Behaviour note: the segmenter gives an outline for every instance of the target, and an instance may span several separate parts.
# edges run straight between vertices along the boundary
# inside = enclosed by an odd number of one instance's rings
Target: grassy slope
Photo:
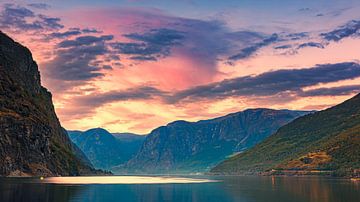
[[[217,173],[234,174],[248,172],[259,172],[274,169],[306,169],[333,170],[338,175],[348,175],[351,170],[360,168],[360,94],[353,98],[339,105],[323,111],[301,117],[281,128],[273,135],[263,142],[251,149],[227,160],[212,169],[212,172]],[[325,152],[331,159],[314,166],[312,161],[305,163],[303,157],[312,152]],[[300,166],[296,162],[302,161],[307,166]]]

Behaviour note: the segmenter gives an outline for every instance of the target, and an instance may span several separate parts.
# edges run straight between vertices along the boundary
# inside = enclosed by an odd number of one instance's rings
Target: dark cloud
[[[96,66],[91,66],[90,63],[93,60],[98,56],[106,53],[106,48],[102,45],[94,45],[96,46],[82,47],[74,47],[69,49],[63,50],[58,51],[55,58],[50,62],[45,64],[45,72],[49,78],[60,80],[69,81],[85,81],[97,77],[103,76],[103,74],[98,72],[101,69]]]
[[[162,46],[171,45],[180,44],[180,40],[184,39],[184,33],[176,30],[163,28],[161,29],[153,29],[149,31],[151,32],[141,33],[137,33],[125,34],[124,36],[130,39],[136,40],[137,41],[141,41],[148,44],[159,45],[164,45]]]
[[[33,8],[40,9],[45,9],[45,10],[50,8],[51,6],[47,4],[43,3],[31,3],[26,5],[28,5],[28,6]]]
[[[167,98],[167,103],[175,103],[184,100],[192,101],[200,99],[205,99],[209,98],[214,99],[221,99],[236,96],[272,96],[279,93],[296,94],[302,92],[302,88],[322,83],[334,82],[346,79],[351,79],[360,77],[360,65],[357,63],[353,63],[344,63],[317,65],[316,67],[305,69],[279,70],[271,72],[267,72],[256,76],[248,76],[225,80],[221,82],[200,86],[199,86],[178,92]]]
[[[102,31],[98,31],[97,29],[91,28],[93,29],[87,28],[81,30],[83,31],[81,32],[86,33],[102,33]]]
[[[324,45],[320,43],[314,42],[308,42],[306,43],[300,44],[297,48],[299,49],[309,47],[314,47],[323,49],[324,47]]]
[[[292,45],[284,45],[280,46],[274,47],[274,49],[287,49],[292,48]]]
[[[229,56],[233,55],[241,50],[241,56],[239,55],[232,57],[233,60],[240,57],[244,58],[253,54],[262,47],[274,42],[278,36],[276,35],[270,35],[258,32],[244,30],[234,32],[223,22],[215,20],[211,21],[191,19],[150,14],[138,13],[138,15],[144,15],[161,21],[162,28],[152,29],[145,29],[145,31],[126,34],[124,36],[131,40],[126,42],[118,42],[111,45],[120,54],[127,55],[128,58],[135,61],[155,61],[170,56],[172,53],[177,55],[180,58],[190,58],[191,63],[187,68],[196,68],[210,77],[218,73],[217,66],[220,60],[227,60]]]
[[[13,28],[13,25],[15,28],[26,29],[39,29],[42,27],[37,23],[28,23],[25,18],[31,18],[35,17],[35,14],[30,10],[29,9],[11,4],[6,4],[1,11],[0,16],[0,26],[3,28]]]
[[[164,29],[153,29],[148,32],[142,33],[137,33],[125,34],[124,36],[136,42],[129,43],[114,43],[113,48],[118,50],[122,54],[134,55],[130,59],[137,60],[156,60],[156,58],[168,56],[170,52],[171,47],[175,45],[180,45],[181,41],[185,38],[184,33],[176,30],[168,29],[162,28]]]
[[[50,17],[43,15],[39,14],[41,15],[38,15],[38,16],[40,20],[37,22],[41,24],[42,28],[59,29],[61,29],[65,27],[61,24],[60,23],[61,19],[60,18],[56,18]]]
[[[267,38],[260,42],[248,47],[244,48],[240,50],[240,53],[238,53],[229,57],[228,59],[233,61],[235,60],[239,60],[247,58],[251,56],[261,48],[271,44],[277,41],[278,41],[279,37],[277,34],[273,34],[271,37]]]
[[[99,72],[102,68],[111,69],[110,66],[101,66],[101,62],[97,62],[96,60],[98,56],[105,56],[110,54],[106,41],[110,40],[114,37],[110,36],[101,36],[97,37],[91,36],[84,36],[78,37],[73,40],[67,40],[63,41],[58,44],[59,49],[56,53],[56,57],[51,61],[45,64],[44,65],[45,69],[44,70],[48,78],[63,81],[74,81],[78,84],[80,83],[77,81],[85,82],[92,79],[103,76],[103,74]]]
[[[163,47],[159,46],[148,46],[147,44],[143,43],[115,43],[111,46],[115,49],[119,51],[119,53],[124,54],[130,55],[145,56],[149,57],[153,55],[160,54],[166,55],[169,54],[169,50],[163,50]]]
[[[320,34],[325,39],[329,41],[339,41],[344,38],[352,36],[357,36],[359,35],[360,25],[360,21],[356,20],[352,20],[346,24],[330,32]]]
[[[55,32],[50,34],[49,37],[54,38],[67,38],[73,36],[80,35],[81,33],[80,31],[76,30],[69,30],[71,31],[61,32]]]
[[[309,37],[309,33],[307,32],[301,32],[299,33],[291,33],[286,35],[286,37],[290,39],[291,40],[297,40],[307,37]]]
[[[113,69],[112,66],[108,65],[103,65],[103,67],[101,68],[108,70],[112,70]]]
[[[64,27],[60,22],[60,18],[54,18],[50,17],[40,14],[36,14],[31,10],[25,7],[13,4],[4,4],[0,11],[0,28],[9,31],[21,32],[28,31],[54,30],[63,28]]]
[[[75,47],[80,46],[89,45],[100,42],[108,41],[113,39],[113,35],[106,35],[98,37],[96,36],[80,36],[73,40],[65,40],[58,44],[58,47],[61,48]]]
[[[242,41],[242,42],[247,44],[251,43],[255,41],[263,40],[265,36],[262,34],[257,32],[249,31],[236,31],[238,32],[233,32],[226,34],[227,38],[234,41]]]
[[[153,29],[140,33],[133,33],[123,35],[132,41],[128,42],[119,42],[113,44],[113,48],[119,51],[120,54],[129,55],[129,59],[140,61],[157,60],[169,56],[175,47],[178,54],[187,57],[191,57],[198,68],[205,68],[215,73],[217,64],[219,59],[226,58],[234,52],[250,46],[260,46],[252,50],[246,49],[243,51],[250,51],[254,52],[262,46],[264,46],[272,40],[275,35],[271,36],[262,33],[249,31],[242,31],[232,32],[223,22],[217,21],[207,21],[181,18],[165,17],[162,16],[162,20],[167,21],[163,28]]]
[[[152,56],[132,56],[134,57],[130,57],[130,59],[140,61],[157,61],[157,58]]]
[[[348,95],[358,93],[360,92],[360,85],[350,85],[346,86],[342,86],[329,88],[321,88],[312,90],[304,91],[298,94],[301,96],[306,96],[310,97],[315,96],[331,96]]]

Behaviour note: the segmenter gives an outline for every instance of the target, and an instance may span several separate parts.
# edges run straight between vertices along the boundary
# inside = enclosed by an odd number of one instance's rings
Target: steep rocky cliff
[[[41,86],[39,70],[29,50],[16,42],[0,31],[0,176],[21,176],[19,175],[42,176],[71,175],[90,174],[95,172],[84,156],[70,141],[66,133],[62,128],[56,115],[53,106],[51,93]]]
[[[157,173],[178,173],[201,172],[207,171],[213,166],[223,160],[228,156],[247,149],[258,143],[273,133],[280,127],[298,117],[309,112],[283,110],[259,109],[251,109],[214,119],[196,122],[177,121],[153,130],[147,137],[138,154],[124,166],[118,168],[118,172]]]

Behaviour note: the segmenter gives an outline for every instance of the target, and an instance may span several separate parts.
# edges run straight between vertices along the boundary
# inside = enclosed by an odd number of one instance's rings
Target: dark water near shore
[[[315,177],[260,177],[253,176],[249,177],[195,177],[199,178],[219,180],[215,182],[193,182],[178,184],[167,182],[160,184],[141,184],[137,183],[131,184],[83,184],[79,185],[73,184],[57,184],[47,183],[38,179],[22,178],[0,178],[0,202],[6,202],[10,201],[19,202],[30,202],[34,201],[45,202],[74,202],[78,201],[101,202],[127,202],[138,201],[161,202],[165,201],[184,202],[230,202],[234,201],[245,202],[360,202],[360,182],[353,182],[349,180]]]

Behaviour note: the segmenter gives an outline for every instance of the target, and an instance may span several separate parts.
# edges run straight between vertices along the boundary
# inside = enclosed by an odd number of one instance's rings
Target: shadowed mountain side
[[[112,134],[104,129],[100,128],[94,128],[96,129],[91,129],[84,132],[78,131],[67,131],[71,139],[85,154],[96,168],[111,170],[113,166],[117,166],[122,164],[128,161],[138,151],[144,140],[145,136],[138,135],[127,133],[120,133]]]

